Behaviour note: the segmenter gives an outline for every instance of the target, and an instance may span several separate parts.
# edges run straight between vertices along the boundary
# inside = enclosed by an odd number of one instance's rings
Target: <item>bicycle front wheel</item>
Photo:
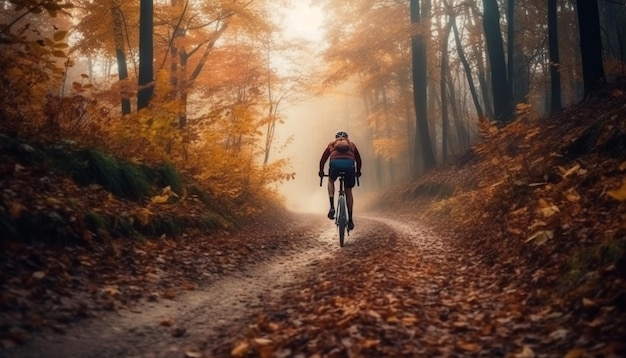
[[[344,242],[347,225],[347,216],[345,198],[344,196],[339,196],[338,201],[338,206],[337,223],[339,234],[339,242],[341,247],[344,247]]]

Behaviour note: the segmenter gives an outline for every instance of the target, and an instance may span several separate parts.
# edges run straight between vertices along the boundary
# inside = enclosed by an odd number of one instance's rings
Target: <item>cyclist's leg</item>
[[[349,215],[351,216],[353,209],[353,201],[352,188],[345,187],[346,199],[346,201]]]
[[[328,189],[328,191],[330,208],[327,216],[330,219],[334,219],[335,214],[334,201],[335,186],[335,182],[337,178],[337,169],[334,167],[332,159],[329,165]]]
[[[348,210],[348,215],[349,223],[348,225],[350,230],[354,229],[353,214],[353,203],[354,201],[353,196],[352,189],[355,185],[355,173],[353,168],[346,172],[345,181],[346,202]]]
[[[330,208],[327,216],[328,216],[329,219],[334,219],[335,214],[334,201],[334,194],[335,190],[334,181],[329,178],[328,183],[328,189]]]

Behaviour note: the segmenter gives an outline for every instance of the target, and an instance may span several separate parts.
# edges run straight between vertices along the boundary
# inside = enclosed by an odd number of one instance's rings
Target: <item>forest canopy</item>
[[[624,77],[626,6],[620,1],[524,1],[378,0],[346,1],[315,0],[309,5],[322,10],[324,37],[317,43],[287,37],[278,9],[298,5],[290,0],[172,0],[166,1],[14,0],[0,2],[1,131],[14,135],[55,141],[66,139],[105,150],[119,157],[146,163],[170,163],[203,184],[213,194],[241,198],[267,191],[276,183],[296,178],[288,159],[279,154],[294,138],[277,137],[277,130],[287,119],[285,109],[309,98],[347,90],[362,101],[356,133],[367,161],[375,164],[366,176],[378,190],[413,179],[433,166],[463,152],[480,138],[479,127],[482,122],[506,125],[517,118],[540,117],[592,95],[599,86]]]

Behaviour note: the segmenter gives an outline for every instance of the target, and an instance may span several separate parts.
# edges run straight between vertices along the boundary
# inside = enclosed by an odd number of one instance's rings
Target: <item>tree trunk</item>
[[[577,0],[578,17],[580,37],[580,46],[582,61],[582,67],[584,86],[584,94],[585,98],[592,94],[596,90],[606,83],[602,55],[602,48],[598,6],[597,0]]]
[[[548,21],[549,43],[549,55],[551,86],[551,95],[550,112],[554,113],[561,110],[562,106],[561,101],[560,63],[558,44],[558,32],[557,9],[557,0],[548,0]]]
[[[436,164],[428,128],[427,107],[427,73],[426,50],[424,35],[420,33],[412,35],[412,62],[414,97],[414,102],[416,117],[416,151],[414,154],[414,160],[417,160],[421,156],[424,171],[431,169]],[[411,23],[418,28],[421,21],[420,0],[410,0],[410,11]],[[419,174],[416,169],[412,174],[415,179]],[[415,164],[415,168],[420,167]]]
[[[515,92],[514,88],[516,86],[515,82],[514,71],[516,63],[515,56],[515,45],[516,41],[515,26],[515,0],[507,0],[507,69],[507,76],[508,82],[509,92],[513,97]]]
[[[482,47],[482,43],[478,41],[474,41],[474,51],[476,58],[476,67],[478,72],[477,75],[480,86],[480,91],[486,116],[489,118],[494,118],[493,107],[492,102],[491,89],[488,84],[488,78],[489,76],[485,68],[485,59],[483,56],[486,50]],[[472,27],[476,26],[473,21],[480,16],[475,7],[468,7],[469,10],[466,16]]]
[[[449,67],[448,72],[448,95],[453,114],[453,122],[455,126],[458,145],[458,149],[469,147],[469,137],[468,130],[463,122],[464,117],[461,112],[460,108],[466,107],[457,101],[454,90],[455,87],[452,81],[451,71]]]
[[[154,91],[154,76],[153,63],[154,59],[153,48],[153,0],[140,0],[140,7],[139,43],[139,77],[138,81],[139,87],[137,97],[137,109],[140,110],[148,107]]]
[[[441,58],[440,81],[441,110],[442,122],[442,141],[441,145],[442,151],[442,162],[446,162],[448,158],[449,135],[448,131],[449,129],[448,106],[446,88],[446,80],[448,73],[448,41],[450,34],[452,23],[455,19],[453,16],[449,16],[449,20],[444,29],[441,46]]]
[[[115,49],[118,68],[118,76],[120,83],[121,110],[123,115],[130,114],[131,112],[131,105],[128,84],[128,72],[126,58],[124,48],[124,25],[121,10],[121,0],[111,0],[111,13],[113,21],[113,29],[115,44]]]
[[[495,118],[498,122],[503,124],[513,119],[513,109],[510,90],[507,78],[507,72],[502,39],[500,28],[500,17],[497,0],[483,0],[484,10],[483,24],[487,46],[487,50],[490,64]]]
[[[451,15],[453,17],[451,20],[454,33],[455,42],[459,58],[463,66],[466,77],[472,98],[478,117],[481,118],[484,116],[483,110],[479,100],[477,91],[472,77],[472,73],[470,65],[465,54],[456,23],[455,16]]]
[[[416,144],[412,135],[415,131],[415,121],[413,121],[414,115],[414,108],[411,106],[412,102],[412,92],[410,89],[410,73],[402,71],[398,77],[399,86],[402,92],[402,101],[404,105],[404,116],[406,121],[407,153],[415,153],[415,148]],[[414,160],[409,160],[409,176],[416,171]]]

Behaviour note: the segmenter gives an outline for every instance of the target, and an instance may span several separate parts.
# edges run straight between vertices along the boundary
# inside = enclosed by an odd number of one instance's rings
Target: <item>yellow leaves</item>
[[[108,286],[103,289],[102,288],[102,293],[105,295],[114,297],[119,295],[120,293],[119,289],[115,286]]]
[[[528,242],[534,240],[536,245],[539,246],[545,244],[546,242],[554,237],[554,232],[551,230],[542,230],[536,232],[528,238],[525,242]]]
[[[133,214],[133,218],[139,222],[140,224],[144,226],[148,224],[153,213],[149,210],[145,208],[144,208],[136,210]]]
[[[622,201],[626,200],[626,178],[622,180],[622,185],[618,188],[613,190],[609,190],[605,193],[612,198],[619,201]]]
[[[580,196],[575,189],[572,188],[563,193],[563,194],[569,202],[574,203],[575,203],[579,202],[581,198]]]
[[[250,348],[250,344],[246,341],[242,341],[237,343],[230,353],[232,357],[239,358],[237,357],[242,357],[247,353]]]
[[[550,203],[541,197],[538,202],[538,207],[535,212],[546,218],[550,217],[559,212],[560,212],[559,208],[555,205]]]
[[[521,352],[515,354],[514,357],[517,358],[533,358],[536,356],[533,350],[528,346],[524,346]]]
[[[586,170],[582,169],[580,165],[579,164],[575,164],[572,168],[568,169],[566,169],[560,166],[558,168],[563,179],[575,173],[581,175],[586,173]]]
[[[170,186],[168,186],[162,189],[162,193],[151,198],[151,203],[156,204],[163,204],[168,202],[170,198],[178,198],[178,195],[172,190]]]
[[[565,354],[564,358],[586,358],[591,357],[585,349],[581,348],[575,348],[570,350]]]

